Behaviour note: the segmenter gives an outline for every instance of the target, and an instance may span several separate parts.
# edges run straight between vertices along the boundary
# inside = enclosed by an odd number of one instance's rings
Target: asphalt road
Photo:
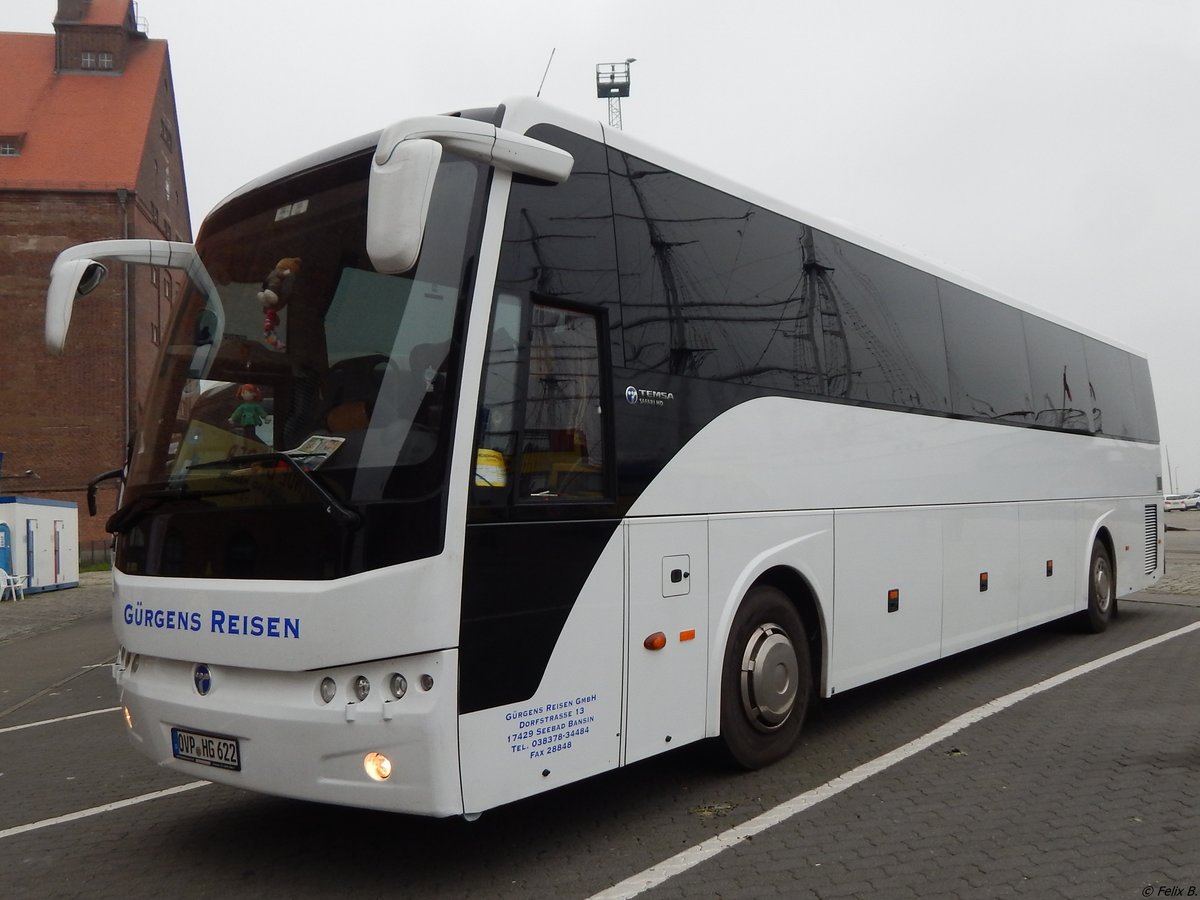
[[[1064,623],[1046,626],[817,704],[797,751],[780,764],[758,773],[731,773],[703,746],[691,747],[489,813],[476,822],[422,819],[258,796],[158,769],[129,749],[106,662],[113,652],[104,583],[0,605],[0,893],[7,897],[325,897],[587,897],[591,896],[698,897],[1200,897],[1200,629],[1173,634],[1200,623],[1200,531],[1169,531],[1167,593],[1146,593],[1122,603],[1118,622],[1103,635],[1086,635]],[[1167,519],[1172,527],[1200,529],[1200,513],[1178,513]]]

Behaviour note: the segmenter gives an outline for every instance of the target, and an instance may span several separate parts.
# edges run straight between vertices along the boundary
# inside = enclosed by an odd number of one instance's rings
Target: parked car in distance
[[[1189,496],[1181,494],[1169,494],[1164,496],[1164,502],[1163,506],[1165,511],[1182,511],[1187,509]]]

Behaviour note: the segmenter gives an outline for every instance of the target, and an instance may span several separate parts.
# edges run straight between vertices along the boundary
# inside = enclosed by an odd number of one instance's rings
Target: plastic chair
[[[24,599],[24,588],[27,581],[27,576],[21,575],[10,574],[4,569],[0,567],[0,600],[3,600],[6,594],[10,595],[14,602],[20,599]]]

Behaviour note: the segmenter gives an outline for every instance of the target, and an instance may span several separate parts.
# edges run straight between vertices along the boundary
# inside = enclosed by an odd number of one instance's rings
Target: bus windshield
[[[476,249],[484,170],[476,163],[445,155],[438,173],[418,264],[401,276],[376,273],[364,248],[370,151],[267,184],[230,201],[205,222],[196,247],[216,287],[215,297],[189,285],[172,311],[133,451],[123,505],[108,525],[118,536],[117,564],[131,574],[203,577],[326,579],[436,554],[441,550],[464,299]]]

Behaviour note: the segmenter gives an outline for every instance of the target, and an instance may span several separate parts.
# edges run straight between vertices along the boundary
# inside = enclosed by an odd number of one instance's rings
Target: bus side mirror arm
[[[213,346],[218,345],[223,335],[224,315],[216,285],[200,260],[194,244],[142,239],[99,241],[72,246],[58,255],[51,269],[46,305],[45,340],[47,349],[52,355],[60,356],[63,351],[76,298],[90,293],[103,281],[108,272],[108,268],[97,260],[104,259],[183,270],[191,281],[208,297],[208,308],[214,312]]]

